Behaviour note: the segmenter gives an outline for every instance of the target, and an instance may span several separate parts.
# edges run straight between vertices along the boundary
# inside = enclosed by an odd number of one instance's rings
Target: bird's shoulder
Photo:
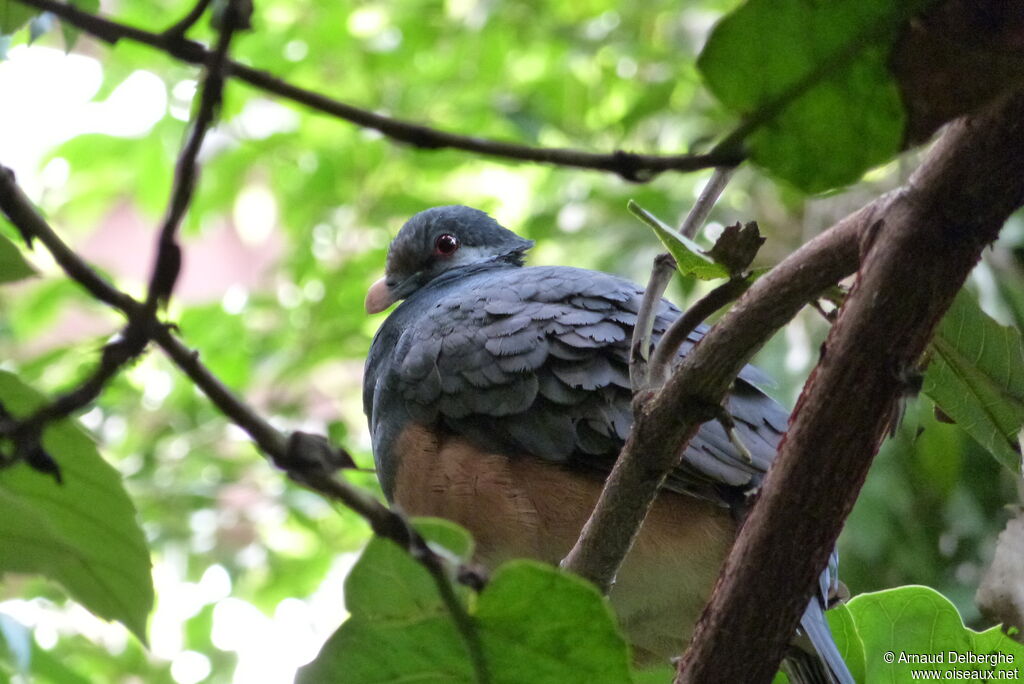
[[[368,361],[364,397],[372,431],[386,433],[397,407],[404,420],[445,429],[495,453],[520,454],[607,472],[632,428],[629,348],[644,289],[628,280],[605,273],[569,267],[541,266],[485,270],[433,282],[397,307],[379,331]],[[743,488],[757,482],[774,455],[776,443],[785,427],[786,412],[750,383],[758,371],[747,367],[726,402],[754,459],[749,462],[740,456],[717,422],[704,424],[687,450],[687,460],[670,479],[669,487],[713,498],[718,485]],[[680,312],[663,299],[657,305],[653,335],[655,342]],[[703,335],[703,327],[694,331],[679,352],[684,355]]]
[[[366,403],[373,423],[372,408],[376,392],[399,397],[406,412],[418,422],[443,424],[503,452],[520,451],[563,462],[576,452],[615,454],[628,433],[630,422],[628,363],[629,343],[644,290],[636,284],[609,274],[570,267],[538,266],[481,271],[447,279],[424,288],[398,307],[379,332],[368,364]],[[660,302],[655,331],[662,331],[678,312],[670,303]]]

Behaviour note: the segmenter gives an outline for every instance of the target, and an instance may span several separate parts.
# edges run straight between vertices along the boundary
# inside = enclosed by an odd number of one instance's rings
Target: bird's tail
[[[811,597],[800,621],[801,635],[790,648],[782,666],[792,684],[857,684],[837,648],[827,622],[821,600],[816,594]]]

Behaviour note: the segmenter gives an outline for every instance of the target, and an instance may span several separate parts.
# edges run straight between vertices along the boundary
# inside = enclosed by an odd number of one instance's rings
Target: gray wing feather
[[[422,314],[400,332],[395,383],[415,419],[440,420],[487,448],[529,454],[559,463],[574,459],[583,465],[607,471],[628,435],[632,423],[628,368],[629,344],[643,292],[633,283],[605,274],[562,267],[536,267],[483,272],[463,279],[460,285],[436,294],[431,302],[418,304]],[[786,412],[752,385],[767,378],[748,366],[725,404],[736,420],[739,435],[752,454],[752,462],[743,459],[717,422],[702,425],[666,486],[719,501],[718,487],[756,487],[771,461],[787,420]],[[655,320],[654,338],[658,338],[680,312],[663,300]],[[680,351],[685,354],[702,336],[703,328],[696,330]]]
[[[628,361],[630,338],[642,297],[640,287],[614,276],[572,268],[540,268],[486,271],[410,298],[391,315],[376,337],[367,363],[363,402],[370,419],[375,455],[386,492],[393,484],[394,472],[385,455],[407,419],[441,424],[484,448],[513,455],[524,454],[608,473],[632,426]],[[740,455],[718,422],[703,423],[664,486],[721,503],[736,502],[727,489],[745,490],[759,485],[772,460],[788,422],[788,413],[758,389],[771,381],[755,367],[745,367],[724,403],[734,420],[739,437],[750,452],[749,461]],[[810,660],[808,681],[853,681],[831,639],[823,612],[835,584],[835,554],[820,579],[820,594],[811,598],[800,625],[824,661]],[[655,317],[654,336],[656,341],[680,312],[663,300]],[[702,326],[681,346],[681,356],[690,351],[704,333]]]

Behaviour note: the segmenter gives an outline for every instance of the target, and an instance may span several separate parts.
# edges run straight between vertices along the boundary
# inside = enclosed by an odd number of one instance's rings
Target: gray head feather
[[[386,268],[386,284],[396,300],[405,298],[430,281],[445,272],[473,264],[488,263],[522,265],[525,253],[534,243],[519,236],[503,227],[483,211],[460,205],[451,205],[431,208],[416,214],[407,221],[389,247]],[[456,237],[459,247],[449,255],[438,253],[436,247],[438,239],[445,234]]]

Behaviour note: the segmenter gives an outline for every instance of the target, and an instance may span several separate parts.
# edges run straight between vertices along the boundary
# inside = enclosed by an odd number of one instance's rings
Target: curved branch
[[[15,460],[24,459],[37,469],[52,473],[60,481],[60,466],[46,453],[41,444],[42,432],[47,423],[67,417],[95,400],[123,366],[141,354],[148,344],[158,323],[156,313],[159,302],[167,299],[177,278],[181,262],[180,249],[175,240],[176,230],[191,200],[196,174],[196,158],[206,132],[211,126],[221,99],[223,84],[223,69],[231,39],[241,19],[236,9],[239,0],[229,0],[217,46],[207,66],[200,104],[189,138],[180,155],[175,176],[175,185],[164,225],[159,238],[147,299],[141,309],[129,317],[127,325],[118,337],[105,345],[95,369],[75,387],[40,407],[23,419],[11,422],[4,431],[12,437],[15,445]],[[13,179],[9,171],[3,170],[4,185],[13,185]],[[15,187],[8,191],[13,198],[21,192]]]
[[[181,252],[176,240],[177,231],[193,197],[199,170],[197,160],[201,147],[222,103],[229,46],[235,31],[248,23],[248,17],[242,15],[240,0],[227,0],[224,10],[217,44],[207,63],[197,110],[190,127],[189,135],[179,154],[176,164],[171,196],[160,232],[146,299],[146,308],[154,317],[159,302],[168,299],[179,275],[181,261]]]
[[[164,31],[165,34],[180,36],[184,36],[192,26],[194,26],[206,11],[212,0],[197,0],[197,2],[183,18],[176,22]]]
[[[649,361],[651,353],[651,342],[656,314],[656,310],[676,270],[676,260],[668,253],[660,253],[654,258],[651,272],[636,319],[631,340],[629,370],[632,392],[649,389],[650,380]]]
[[[691,306],[671,324],[662,336],[652,355],[649,372],[651,387],[661,387],[667,379],[672,363],[677,359],[680,348],[694,330],[710,316],[740,296],[751,284],[745,277],[733,277],[715,288]]]
[[[693,240],[703,226],[725,188],[731,179],[735,171],[735,167],[717,167],[705,185],[692,208],[680,226],[677,232]]]
[[[735,166],[744,159],[734,145],[723,151],[704,154],[651,155],[618,150],[608,153],[598,153],[575,149],[534,147],[442,131],[423,125],[386,116],[327,97],[319,93],[292,85],[266,72],[229,60],[225,64],[230,74],[255,87],[356,125],[375,130],[394,140],[424,149],[456,149],[499,158],[608,172],[634,182],[646,182],[666,171],[689,172],[708,168]],[[107,19],[54,0],[17,0],[23,4],[50,12],[79,29],[112,44],[121,39],[127,39],[150,46],[185,62],[205,63],[212,53],[201,44],[174,32],[158,34]]]

